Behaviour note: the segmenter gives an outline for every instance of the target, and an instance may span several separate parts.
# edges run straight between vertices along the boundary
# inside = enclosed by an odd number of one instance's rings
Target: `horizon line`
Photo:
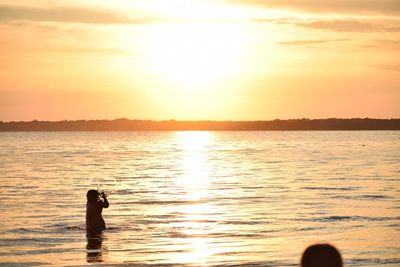
[[[87,121],[85,122],[94,121],[116,121],[120,120],[137,121],[165,122],[266,122],[281,121],[304,120],[314,121],[319,120],[399,120],[400,118],[386,118],[364,117],[356,117],[346,118],[336,117],[314,118],[298,118],[282,119],[278,118],[272,119],[260,119],[238,120],[227,119],[223,120],[201,119],[194,120],[186,119],[133,119],[122,117],[121,118],[107,119],[72,119],[50,120],[42,120],[38,119],[26,120],[10,120],[6,121],[0,120],[0,123],[19,123],[42,122],[78,122]]]

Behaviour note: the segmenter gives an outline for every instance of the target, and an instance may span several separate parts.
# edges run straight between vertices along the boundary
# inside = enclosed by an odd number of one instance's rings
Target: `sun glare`
[[[168,111],[156,116],[166,119],[173,118],[186,120],[204,120],[212,117],[216,119],[216,114],[229,114],[235,112],[233,108],[243,99],[237,92],[242,90],[248,76],[253,75],[254,38],[258,38],[251,26],[249,18],[254,11],[227,4],[222,1],[154,1],[136,2],[126,6],[126,14],[135,7],[146,11],[143,19],[148,22],[135,27],[127,26],[112,38],[117,46],[127,52],[124,56],[116,55],[115,69],[124,75],[119,81],[129,84],[128,88],[139,90],[149,99],[147,103],[157,106],[154,112],[161,110]],[[135,38],[139,32],[143,38]],[[132,12],[131,17],[136,13]]]
[[[241,71],[240,57],[242,56],[244,42],[240,34],[242,26],[233,24],[191,23],[187,24],[176,23],[157,25],[155,30],[149,32],[147,40],[148,66],[151,72],[155,73],[158,80],[169,87],[179,90],[210,90],[214,89],[227,78]]]

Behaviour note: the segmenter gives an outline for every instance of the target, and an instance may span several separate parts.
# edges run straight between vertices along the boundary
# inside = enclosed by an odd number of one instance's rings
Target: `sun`
[[[146,10],[152,11],[150,19],[145,23],[133,26],[127,26],[112,38],[116,44],[128,53],[115,59],[116,73],[124,75],[120,81],[129,84],[128,88],[139,91],[147,100],[142,103],[156,107],[154,112],[163,111],[156,117],[198,120],[212,118],[236,112],[236,106],[241,100],[249,78],[253,72],[254,30],[246,12],[232,7],[220,1],[185,1],[181,0],[165,1],[149,1],[140,2]],[[141,38],[135,38],[139,32]]]
[[[159,81],[165,85],[178,90],[212,90],[228,79],[241,71],[240,59],[244,50],[244,43],[239,32],[243,29],[237,24],[193,22],[190,23],[173,23],[158,25],[156,29],[150,31],[147,37],[147,61],[148,67],[155,75]]]

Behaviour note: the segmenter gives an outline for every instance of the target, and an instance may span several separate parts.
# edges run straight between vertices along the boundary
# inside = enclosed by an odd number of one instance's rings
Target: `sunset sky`
[[[400,118],[400,0],[394,0],[247,0],[120,0],[116,1],[84,0],[30,0],[8,1],[0,0],[0,121],[100,119],[128,118],[132,119],[223,120],[261,120],[299,118],[350,118],[355,117]]]

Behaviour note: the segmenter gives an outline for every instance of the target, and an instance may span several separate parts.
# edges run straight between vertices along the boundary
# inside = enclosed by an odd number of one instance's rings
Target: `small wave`
[[[327,216],[329,217],[325,217],[310,219],[306,219],[306,221],[326,222],[330,222],[349,221],[387,221],[398,220],[400,219],[400,215],[399,217],[380,217],[360,216]]]
[[[16,245],[22,245],[24,246],[28,244],[35,244],[33,245],[47,244],[63,243],[71,241],[67,238],[55,237],[37,237],[33,238],[1,238],[0,241],[0,246],[8,246],[9,244]]]
[[[349,180],[349,178],[343,177],[332,177],[334,178],[329,178],[326,180],[335,180],[333,181],[338,180]]]
[[[381,195],[377,195],[368,194],[364,195],[361,195],[360,198],[365,199],[389,199],[392,197]]]
[[[251,238],[252,240],[255,239],[264,239],[266,236],[266,234],[271,234],[264,231],[260,231],[259,233],[234,233],[224,234],[224,236],[232,238]]]
[[[303,232],[309,231],[313,231],[321,229],[320,227],[306,227],[298,229],[298,231]]]
[[[355,265],[363,266],[380,265],[386,265],[399,264],[400,266],[400,258],[391,258],[387,259],[371,258],[363,259],[357,258],[359,259],[350,259],[348,262],[350,266]]]
[[[218,267],[272,267],[270,266],[279,267],[294,267],[299,265],[297,263],[280,260],[273,261],[252,262],[240,263],[228,263],[228,262],[221,264],[212,264],[209,266]],[[186,264],[180,263],[167,263],[159,264],[155,263],[155,264],[150,263],[146,264],[140,264],[133,262],[127,261],[121,264],[114,264],[112,265],[102,264],[102,266],[121,266],[144,267],[157,267],[161,266],[168,267],[178,266],[187,267],[198,266],[191,263]],[[237,252],[224,252],[216,255],[226,255],[224,256],[233,255],[240,255],[243,253]],[[180,253],[191,252],[186,250],[177,250],[172,252]]]
[[[44,233],[49,232],[48,229],[34,228],[15,228],[10,230],[6,232],[9,233],[22,233],[20,234],[29,233]]]
[[[241,187],[243,190],[252,189],[261,189],[265,187],[263,186],[243,186]],[[226,189],[230,189],[232,188],[228,188]],[[223,187],[222,189],[224,189]]]
[[[146,201],[135,201],[124,203],[131,205],[131,204],[138,205],[189,205],[206,203],[210,202],[207,200],[173,200],[165,201],[153,200],[150,200]]]
[[[395,224],[390,224],[386,225],[387,227],[397,229],[395,230],[400,231],[400,223],[393,223]]]
[[[202,219],[194,220],[174,219],[176,220],[168,220],[167,223],[217,223],[217,221],[213,220]],[[143,219],[141,220],[136,220],[135,223],[140,224],[146,225],[157,224],[165,224],[166,222],[166,221],[164,220],[152,219]]]
[[[329,197],[329,198],[336,199],[340,199],[349,200],[354,199],[354,196],[350,195],[332,195],[330,196]]]
[[[2,266],[15,267],[13,266],[17,267],[26,266],[32,267],[30,266],[40,266],[47,265],[47,263],[43,262],[25,262],[22,264],[18,262],[2,262],[1,264]]]
[[[47,225],[45,228],[49,231],[61,232],[66,231],[81,231],[86,229],[86,228],[84,224],[78,225],[74,225],[58,223],[59,224],[55,224]]]
[[[187,234],[180,232],[170,232],[169,234],[168,232],[168,237],[173,238],[206,238],[214,236],[213,234]]]
[[[107,226],[105,230],[107,232],[118,232],[126,230],[130,230],[137,231],[142,230],[141,228],[137,227],[117,227],[113,226],[109,227]]]
[[[212,265],[215,267],[270,267],[272,266],[277,267],[283,267],[281,266],[289,267],[294,267],[299,265],[296,263],[284,261],[275,260],[277,261],[258,262],[250,263],[252,262],[247,263],[235,264],[230,264]]]
[[[227,221],[222,221],[221,224],[239,225],[253,225],[266,224],[269,222],[260,220],[246,221],[230,220]]]
[[[117,190],[112,194],[119,195],[129,195],[146,194],[156,193],[159,191],[153,190],[133,190],[135,191],[124,189],[119,189],[121,190]]]
[[[75,225],[71,226],[67,226],[62,228],[63,230],[72,231],[86,231],[86,226],[80,225]],[[115,232],[125,229],[122,227],[116,227],[112,226],[114,227],[108,227],[104,230],[108,232],[110,231]]]
[[[344,187],[340,188],[336,187],[332,188],[334,187],[302,187],[302,189],[307,190],[326,190],[343,191],[353,191],[359,189],[359,187]]]
[[[272,261],[270,262],[251,263],[237,264],[232,263],[216,264],[218,265],[212,264],[208,264],[204,266],[222,267],[272,267],[270,266],[279,267],[292,267],[299,266],[296,264],[291,264],[287,262]],[[149,263],[145,264],[128,261],[125,262],[120,264],[107,264],[101,263],[101,266],[111,267],[118,266],[142,267],[161,267],[159,266],[168,267],[173,267],[178,266],[185,267],[202,266],[204,265],[196,265],[192,263],[186,263],[188,264],[178,262],[176,263],[161,263],[163,264],[155,263],[156,264]],[[191,251],[185,250],[175,250],[177,251],[172,251],[172,253],[186,253]]]
[[[66,230],[77,231],[85,230],[86,228],[83,226],[66,226],[65,228]]]
[[[29,185],[23,185],[21,186],[16,187],[19,189],[37,189],[38,187],[39,186]]]
[[[15,256],[24,256],[28,254],[29,255],[36,255],[55,254],[60,254],[64,253],[68,251],[68,249],[60,248],[54,248],[44,247],[44,245],[42,245],[40,246],[44,248],[38,249],[25,249],[17,251],[13,251],[12,254]]]
[[[339,199],[358,200],[373,200],[377,201],[382,200],[387,200],[392,199],[394,198],[390,196],[378,195],[371,195],[367,194],[365,195],[334,195],[330,196],[330,198]]]

